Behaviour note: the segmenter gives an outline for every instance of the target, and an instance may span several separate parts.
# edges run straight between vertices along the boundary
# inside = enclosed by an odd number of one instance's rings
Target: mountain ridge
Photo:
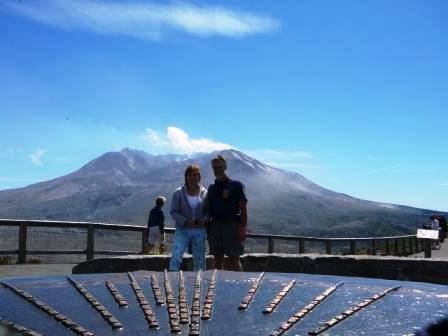
[[[202,184],[207,187],[214,179],[210,164],[211,158],[219,154],[224,156],[228,162],[229,176],[244,183],[249,201],[249,227],[252,232],[300,235],[361,237],[362,236],[379,236],[414,233],[428,217],[432,211],[393,204],[363,200],[324,188],[298,173],[285,170],[268,165],[235,149],[231,149],[191,155],[177,154],[154,155],[138,150],[125,148],[118,152],[108,152],[90,161],[74,172],[51,180],[37,183],[21,188],[0,191],[0,216],[7,218],[42,219],[84,221],[100,221],[108,223],[120,223],[146,225],[148,211],[153,205],[154,197],[160,194],[168,198],[167,215],[172,192],[184,182],[184,171],[187,165],[195,163],[201,167]],[[167,226],[173,226],[173,220],[167,216]]]

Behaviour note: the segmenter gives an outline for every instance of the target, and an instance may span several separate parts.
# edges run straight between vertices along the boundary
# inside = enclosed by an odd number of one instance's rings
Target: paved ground
[[[447,240],[446,238],[444,242],[440,244],[440,249],[435,250],[431,250],[431,258],[435,258],[442,259],[444,258],[448,259],[448,238]],[[412,255],[411,257],[422,258],[424,258],[424,252],[420,252],[420,253]]]
[[[15,264],[11,265],[0,265],[0,278],[11,277],[16,277],[40,275],[58,275],[71,274],[72,268],[77,264],[26,264],[18,265]]]

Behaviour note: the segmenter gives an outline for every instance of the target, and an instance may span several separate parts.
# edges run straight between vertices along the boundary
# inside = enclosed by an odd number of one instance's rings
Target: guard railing
[[[111,255],[142,254],[147,234],[147,228],[143,226],[82,222],[34,220],[0,219],[0,255],[12,255],[16,257],[18,263],[27,263],[27,256],[42,255],[52,256],[61,255],[84,255],[87,260],[91,260],[96,256]],[[244,251],[248,253],[285,253],[292,254],[315,253],[347,255],[363,254],[370,255],[387,255],[406,256],[423,251],[423,240],[412,235],[385,237],[350,238],[328,238],[262,234],[248,233]],[[174,237],[175,228],[165,228],[166,246],[165,252],[170,252]]]

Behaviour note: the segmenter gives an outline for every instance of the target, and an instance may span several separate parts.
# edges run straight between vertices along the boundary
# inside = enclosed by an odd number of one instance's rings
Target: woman
[[[172,199],[170,213],[176,223],[176,230],[172,255],[169,267],[170,271],[178,271],[181,265],[183,254],[191,241],[193,256],[193,271],[205,270],[205,250],[206,230],[205,226],[207,219],[205,213],[204,203],[207,191],[200,183],[201,178],[199,165],[191,165],[186,168],[184,176],[185,178],[185,185],[175,190]]]

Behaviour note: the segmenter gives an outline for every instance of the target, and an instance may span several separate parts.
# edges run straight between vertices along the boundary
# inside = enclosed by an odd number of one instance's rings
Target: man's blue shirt
[[[207,194],[208,210],[210,218],[222,220],[239,219],[241,213],[239,205],[240,201],[247,202],[244,185],[241,182],[227,178],[226,180],[220,181],[215,180],[215,183],[209,186]]]

